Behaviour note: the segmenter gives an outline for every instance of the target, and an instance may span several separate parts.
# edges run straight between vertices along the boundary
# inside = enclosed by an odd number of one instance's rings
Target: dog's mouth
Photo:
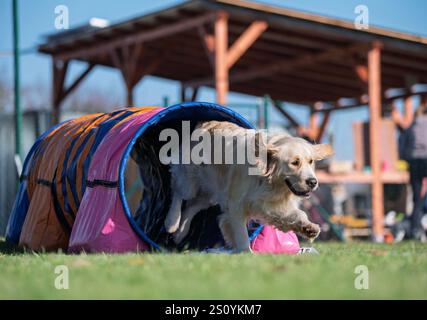
[[[285,179],[285,181],[288,187],[294,195],[301,197],[306,197],[306,198],[310,197],[310,190],[305,191],[297,190],[293,185],[289,179]]]

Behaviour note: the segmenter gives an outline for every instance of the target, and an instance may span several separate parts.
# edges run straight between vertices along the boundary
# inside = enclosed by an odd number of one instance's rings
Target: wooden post
[[[127,107],[133,107],[134,105],[134,96],[133,92],[134,87],[135,86],[126,84],[127,94]]]
[[[384,205],[383,184],[381,180],[381,145],[380,136],[381,114],[382,97],[381,92],[381,47],[380,43],[375,42],[368,53],[368,84],[369,98],[370,120],[369,127],[370,137],[370,157],[372,176],[372,215],[373,237],[375,241],[382,242],[384,234],[384,228],[383,224],[384,216]]]
[[[68,68],[68,61],[57,60],[55,58],[53,61],[53,91],[52,96],[53,116],[53,120],[56,125],[60,120],[60,108],[61,104],[67,96],[73,92],[76,88],[88,75],[94,68],[96,66],[93,64],[89,64],[87,68],[67,87],[65,85],[65,80]]]
[[[96,66],[93,64],[89,64],[87,68],[75,79],[71,85],[69,85],[65,90],[65,86],[62,95],[62,99],[65,99],[72,91],[76,89],[76,88],[88,75],[94,68]]]
[[[214,57],[215,43],[214,36],[210,34],[207,33],[206,30],[203,25],[202,25],[198,27],[199,36],[201,39],[203,48],[204,48],[207,57],[210,65],[213,70],[215,69],[215,62]]]
[[[224,105],[227,103],[227,96],[229,89],[229,85],[227,61],[228,41],[228,17],[227,13],[220,11],[217,15],[215,23],[215,71],[216,97],[217,103]]]
[[[308,134],[307,134],[310,139],[314,141],[316,139],[318,131],[318,116],[316,112],[313,112],[313,109],[318,108],[315,106],[314,105],[310,113],[309,119]]]
[[[53,59],[52,64],[53,62],[53,75],[52,79],[53,83],[52,88],[52,103],[53,111],[52,109],[53,119],[53,123],[55,124],[59,123],[60,119],[60,109],[63,98],[64,87],[66,75],[68,68],[68,61]]]
[[[324,113],[322,122],[317,132],[316,140],[319,144],[320,143],[322,139],[330,119],[331,111],[329,111]]]
[[[115,67],[119,69],[123,78],[125,84],[126,90],[126,101],[127,107],[134,107],[134,89],[135,85],[139,82],[143,75],[137,73],[137,69],[140,56],[142,49],[142,44],[137,44],[131,48],[127,46],[122,47],[116,50],[111,50],[110,53],[111,58]]]

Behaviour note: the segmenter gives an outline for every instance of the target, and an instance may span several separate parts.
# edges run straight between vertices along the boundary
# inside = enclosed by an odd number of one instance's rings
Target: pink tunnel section
[[[295,233],[291,231],[287,232],[282,232],[271,226],[265,225],[260,233],[255,238],[251,243],[251,247],[254,252],[259,253],[282,254],[294,254],[298,253],[300,249],[300,245],[297,237]]]
[[[125,214],[119,193],[119,189],[97,185],[93,187],[87,187],[81,202],[72,231],[69,244],[69,252],[76,252],[84,251],[89,252],[98,252],[119,253],[133,251],[146,251],[148,247],[133,230]],[[88,180],[118,181],[120,161],[129,142],[141,126],[162,108],[158,109],[137,115],[128,120],[118,124],[109,131],[100,144],[93,156],[89,169]]]

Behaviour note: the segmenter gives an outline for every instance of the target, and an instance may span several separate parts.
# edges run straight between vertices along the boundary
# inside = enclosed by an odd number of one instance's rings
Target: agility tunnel
[[[158,158],[159,151],[164,142],[159,142],[159,133],[166,128],[173,128],[180,132],[182,120],[189,121],[192,129],[199,121],[214,120],[229,121],[246,128],[252,128],[251,124],[240,115],[229,109],[213,103],[192,102],[175,105],[167,108],[155,107],[128,108],[110,113],[94,114],[66,121],[55,126],[38,138],[25,159],[19,188],[9,220],[6,235],[8,241],[36,251],[55,251],[59,249],[70,252],[103,252],[116,253],[132,251],[177,251],[188,250],[207,251],[224,249],[224,242],[216,220],[221,211],[217,205],[194,217],[188,236],[180,243],[175,245],[170,234],[166,233],[163,223],[170,204],[170,175],[168,166],[162,164]],[[297,253],[300,249],[297,237],[293,232],[283,233],[270,226],[262,225],[252,222],[248,227],[252,251],[266,253]],[[136,193],[130,194],[131,182],[139,180]],[[143,161],[138,164],[132,160],[131,152]]]

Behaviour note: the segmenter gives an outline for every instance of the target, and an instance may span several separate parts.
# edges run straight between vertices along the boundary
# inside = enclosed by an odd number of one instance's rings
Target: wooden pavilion
[[[227,105],[227,93],[231,91],[260,96],[267,94],[275,101],[274,106],[295,127],[313,139],[320,141],[332,112],[358,107],[368,106],[370,118],[370,153],[371,173],[356,172],[348,175],[331,176],[323,172],[318,177],[325,182],[345,182],[372,184],[373,234],[380,238],[383,234],[384,199],[383,183],[407,183],[407,175],[395,172],[382,173],[380,156],[381,148],[391,141],[381,141],[379,131],[383,107],[387,100],[403,98],[408,106],[412,96],[421,92],[416,90],[416,84],[427,83],[427,38],[370,26],[368,30],[357,30],[353,23],[326,17],[240,0],[194,0],[163,10],[102,28],[86,28],[59,33],[48,37],[46,43],[39,46],[39,51],[52,56],[53,68],[53,105],[55,117],[59,118],[60,106],[63,101],[98,64],[120,70],[127,90],[127,105],[133,105],[133,88],[144,76],[149,75],[180,81],[182,85],[181,97],[183,101],[196,100],[199,88],[203,86],[216,89],[218,103]],[[287,112],[286,105],[280,102],[291,102],[306,106],[310,111],[309,127],[305,128]],[[67,87],[65,81],[69,64],[72,60],[87,62],[87,69]]]

